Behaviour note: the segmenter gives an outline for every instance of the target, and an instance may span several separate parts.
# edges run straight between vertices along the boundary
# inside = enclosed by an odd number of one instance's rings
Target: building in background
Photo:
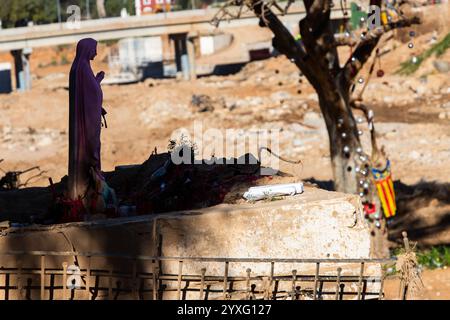
[[[135,7],[136,15],[139,16],[146,14],[149,14],[161,12],[166,12],[171,11],[174,1],[172,0],[135,0]]]

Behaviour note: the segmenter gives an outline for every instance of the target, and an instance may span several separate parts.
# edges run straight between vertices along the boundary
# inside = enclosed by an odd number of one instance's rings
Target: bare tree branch
[[[303,46],[299,42],[295,40],[291,33],[265,3],[261,0],[248,0],[247,4],[252,11],[260,18],[260,25],[267,27],[271,30],[274,35],[274,37],[272,41],[273,47],[283,54],[294,63],[297,65],[297,66],[313,85],[318,83],[315,76],[315,71],[313,67],[313,64],[308,61],[310,57],[307,54]]]
[[[398,21],[389,23],[383,27],[377,28],[365,34],[363,38],[358,45],[355,50],[353,55],[347,61],[343,69],[345,76],[349,86],[351,82],[358,73],[365,63],[369,58],[374,49],[377,45],[382,35],[391,30],[399,28],[408,27],[414,24],[420,24],[420,17],[415,16],[411,18],[406,18]]]

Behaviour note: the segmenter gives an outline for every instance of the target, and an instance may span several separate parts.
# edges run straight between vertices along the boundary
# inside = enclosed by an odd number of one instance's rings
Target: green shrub
[[[424,267],[430,269],[441,268],[445,266],[450,266],[450,246],[437,246],[417,253],[418,263]]]

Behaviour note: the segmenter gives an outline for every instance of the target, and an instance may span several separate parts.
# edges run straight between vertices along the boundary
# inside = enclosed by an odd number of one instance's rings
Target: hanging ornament
[[[358,130],[358,135],[362,136],[361,135],[364,133],[360,130]]]
[[[364,214],[365,212],[366,218],[367,218],[374,214],[376,212],[376,208],[374,203],[366,202],[363,204],[364,210]]]
[[[360,192],[359,195],[360,197],[364,197],[364,193],[362,192]]]
[[[413,56],[411,61],[414,65],[415,64],[418,62],[418,58],[415,56]]]
[[[355,169],[356,172],[360,172],[360,167],[358,166],[356,166]]]
[[[361,85],[364,81],[364,79],[363,78],[359,78],[358,81]]]
[[[379,69],[377,71],[376,76],[380,78],[384,76],[384,72],[381,67],[381,56],[379,55],[379,51],[377,48],[376,53],[376,57],[378,61],[378,65]]]
[[[344,140],[347,136],[347,135],[344,131],[341,135],[341,136]]]
[[[358,121],[356,122],[360,124],[364,121],[363,120],[361,117],[357,117],[356,121]]]
[[[364,182],[363,187],[364,189],[368,189],[369,188],[369,184],[366,182]]]
[[[366,156],[362,155],[359,157],[362,162],[365,162],[367,160]]]
[[[361,147],[357,147],[356,150],[357,153],[361,153],[362,152],[362,148]]]
[[[412,29],[409,33],[410,37],[414,37],[415,35],[415,33]]]
[[[381,224],[378,219],[375,223],[375,226],[378,228],[382,227],[381,226]]]
[[[414,47],[413,43],[410,42],[408,45],[408,48],[412,49]]]
[[[345,153],[349,153],[350,149],[348,146],[344,146],[343,150],[344,152]]]

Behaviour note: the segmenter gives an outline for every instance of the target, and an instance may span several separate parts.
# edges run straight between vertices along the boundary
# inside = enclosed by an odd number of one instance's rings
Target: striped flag
[[[388,159],[386,166],[383,170],[379,170],[374,168],[371,169],[373,177],[374,177],[375,183],[385,217],[388,218],[395,216],[396,212],[395,193],[392,179],[390,162]]]

